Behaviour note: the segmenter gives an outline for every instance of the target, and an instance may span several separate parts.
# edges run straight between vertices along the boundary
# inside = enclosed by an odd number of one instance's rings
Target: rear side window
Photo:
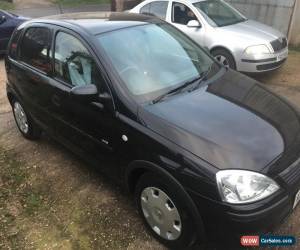
[[[46,73],[51,71],[51,63],[50,59],[51,51],[51,33],[48,28],[40,27],[34,28],[29,28],[23,37],[22,42],[20,47],[21,59],[24,62]]]
[[[147,4],[140,9],[140,13],[143,14],[150,14],[150,4],[151,3]]]
[[[140,11],[141,14],[148,14],[156,16],[162,19],[164,19],[166,18],[166,14],[168,5],[168,2],[166,1],[157,1],[150,3],[141,8]]]
[[[162,19],[165,19],[166,18],[166,14],[168,5],[168,2],[162,1],[158,2],[152,2],[151,5],[150,9],[150,13]]]
[[[18,30],[16,30],[13,35],[10,45],[9,51],[9,55],[12,59],[16,59],[17,58],[17,54],[18,42],[20,38],[20,36],[22,33],[22,29]]]

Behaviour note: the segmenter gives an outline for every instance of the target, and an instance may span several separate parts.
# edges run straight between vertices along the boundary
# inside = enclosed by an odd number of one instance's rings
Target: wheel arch
[[[210,51],[211,55],[213,51],[219,50],[223,50],[227,52],[232,56],[234,60],[235,66],[237,69],[237,61],[234,55],[231,50],[224,46],[219,45],[215,45],[217,46],[212,46],[214,47],[210,48]]]
[[[7,93],[7,97],[11,105],[13,102],[16,98],[14,94],[12,92],[8,91]]]
[[[125,179],[128,190],[133,193],[140,177],[147,172],[151,172],[166,178],[178,187],[180,191],[185,198],[186,202],[188,202],[192,214],[195,219],[195,225],[197,229],[197,235],[200,242],[204,242],[206,238],[205,230],[203,221],[198,209],[190,196],[184,188],[178,181],[174,176],[173,176],[166,170],[154,163],[148,161],[140,160],[131,162],[126,170]]]

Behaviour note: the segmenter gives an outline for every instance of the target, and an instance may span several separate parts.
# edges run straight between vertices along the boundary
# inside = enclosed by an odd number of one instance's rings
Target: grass
[[[54,2],[54,3],[63,5],[64,6],[76,6],[81,5],[96,4],[100,4],[109,3],[112,1],[108,0],[53,0]]]
[[[14,4],[9,2],[3,1],[0,0],[0,9],[5,10],[10,10],[14,9]]]
[[[119,250],[125,249],[137,239],[144,241],[151,238],[142,230],[143,228],[136,212],[128,201],[128,197],[112,193],[103,186],[99,186],[97,177],[91,179],[90,174],[78,179],[81,175],[85,176],[85,172],[67,176],[65,170],[67,166],[61,167],[52,172],[44,162],[40,165],[31,161],[20,160],[20,156],[11,150],[7,151],[0,144],[0,249],[100,249],[104,250],[109,249]],[[99,188],[106,195],[101,198]],[[67,180],[62,181],[59,177],[63,177]],[[57,174],[52,176],[53,172]]]
[[[293,51],[300,52],[300,45],[296,46],[289,46],[289,49]]]

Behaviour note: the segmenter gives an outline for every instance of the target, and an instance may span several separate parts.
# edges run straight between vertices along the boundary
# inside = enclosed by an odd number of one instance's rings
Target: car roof
[[[116,12],[81,12],[79,13],[73,13],[44,17],[41,19],[35,19],[29,22],[32,23],[43,23],[54,24],[62,26],[69,28],[75,27],[83,29],[93,35],[96,35],[107,32],[124,28],[140,25],[144,25],[148,23],[158,23],[163,21],[153,16],[137,14],[125,12],[118,13]]]

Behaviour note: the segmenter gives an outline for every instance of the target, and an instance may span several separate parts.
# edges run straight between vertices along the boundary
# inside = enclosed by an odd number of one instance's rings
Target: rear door
[[[51,124],[51,117],[46,113],[45,106],[48,98],[47,89],[50,82],[52,73],[51,58],[52,29],[46,26],[40,25],[36,25],[30,27],[25,30],[18,47],[19,51],[19,58],[18,62],[14,62],[15,66],[17,67],[16,78],[18,93],[24,106],[33,117],[40,123],[44,125],[47,124]]]

